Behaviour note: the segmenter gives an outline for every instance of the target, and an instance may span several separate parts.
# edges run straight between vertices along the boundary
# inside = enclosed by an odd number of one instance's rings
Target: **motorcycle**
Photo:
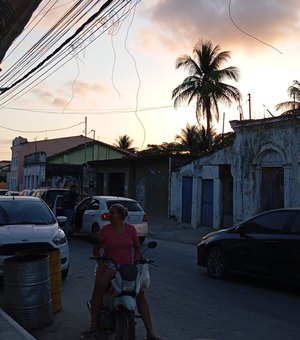
[[[139,318],[139,316],[135,314],[136,306],[136,296],[140,293],[141,289],[145,289],[149,288],[150,282],[149,265],[155,266],[154,261],[144,257],[144,254],[147,250],[156,248],[158,242],[152,241],[147,244],[147,248],[142,252],[140,258],[133,264],[126,264],[120,265],[116,264],[114,260],[105,256],[93,256],[89,259],[99,261],[99,260],[108,261],[115,266],[116,272],[115,276],[111,281],[111,283],[104,295],[102,308],[100,312],[99,328],[100,332],[110,336],[114,334],[116,340],[135,340],[135,318]],[[91,300],[89,300],[87,304],[89,310],[91,313]]]

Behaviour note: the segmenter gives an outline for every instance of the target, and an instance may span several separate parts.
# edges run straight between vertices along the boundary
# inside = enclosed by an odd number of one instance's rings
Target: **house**
[[[41,140],[42,141],[28,142],[26,138],[17,137],[13,140],[12,147],[12,154],[11,169],[7,176],[7,180],[10,190],[34,189],[40,186],[68,186],[70,182],[75,180],[79,185],[81,182],[83,169],[88,160],[99,159],[111,159],[124,157],[128,157],[131,153],[110,145],[80,135],[78,136]]]
[[[7,184],[6,180],[7,178],[7,174],[10,170],[10,166],[11,162],[10,161],[6,161],[2,160],[4,161],[0,161],[0,189],[5,189],[7,188]]]
[[[194,227],[205,225],[216,228],[225,227],[236,224],[253,215],[270,209],[284,207],[295,207],[300,205],[300,115],[296,114],[255,120],[231,121],[230,124],[236,135],[233,145],[204,156],[171,173],[171,213],[175,215],[178,220],[188,222]]]
[[[178,220],[190,224],[195,227],[202,225],[216,227],[230,225],[233,219],[233,198],[232,194],[233,188],[233,180],[231,172],[232,156],[233,156],[232,145],[228,147],[215,151],[192,162],[175,171],[172,171],[171,178],[171,202],[170,213]]]
[[[85,187],[89,184],[88,193],[94,195],[112,195],[129,197],[138,200],[141,205],[149,215],[154,216],[169,217],[170,205],[170,175],[171,171],[191,161],[192,157],[184,155],[173,156],[167,155],[147,155],[143,156],[129,157],[119,159],[94,161],[88,162],[86,171],[83,179]]]

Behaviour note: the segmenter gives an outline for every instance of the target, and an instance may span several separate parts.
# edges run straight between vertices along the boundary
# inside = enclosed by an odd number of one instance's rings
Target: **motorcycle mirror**
[[[147,247],[152,249],[157,247],[157,242],[156,241],[152,241],[148,243],[147,246]]]

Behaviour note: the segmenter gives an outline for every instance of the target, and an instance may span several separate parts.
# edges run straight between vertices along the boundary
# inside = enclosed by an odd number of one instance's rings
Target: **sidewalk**
[[[33,337],[24,329],[0,308],[0,339],[3,340],[35,340],[35,338]]]
[[[173,218],[167,218],[151,217],[148,222],[149,226],[149,236],[156,239],[167,240],[183,243],[192,244],[196,245],[201,239],[205,235],[215,230],[211,227],[202,226],[197,228],[193,228],[190,224],[179,222]]]

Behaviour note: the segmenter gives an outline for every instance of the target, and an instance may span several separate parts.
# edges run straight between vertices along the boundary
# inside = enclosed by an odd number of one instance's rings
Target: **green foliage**
[[[180,154],[182,150],[182,146],[180,144],[173,142],[169,143],[165,142],[160,145],[150,144],[147,145],[147,148],[143,150],[138,153],[140,155],[145,156],[150,155],[148,156],[159,155],[173,155]]]
[[[121,135],[123,136],[119,136],[118,139],[114,140],[117,142],[113,145],[123,150],[134,152],[135,150],[136,149],[131,147],[133,143],[133,139],[132,139],[127,135]]]
[[[278,110],[283,110],[282,114],[296,114],[300,113],[300,82],[296,80],[294,80],[292,85],[288,88],[287,92],[289,96],[292,100],[290,101],[282,102],[276,105],[275,108],[278,112]]]

